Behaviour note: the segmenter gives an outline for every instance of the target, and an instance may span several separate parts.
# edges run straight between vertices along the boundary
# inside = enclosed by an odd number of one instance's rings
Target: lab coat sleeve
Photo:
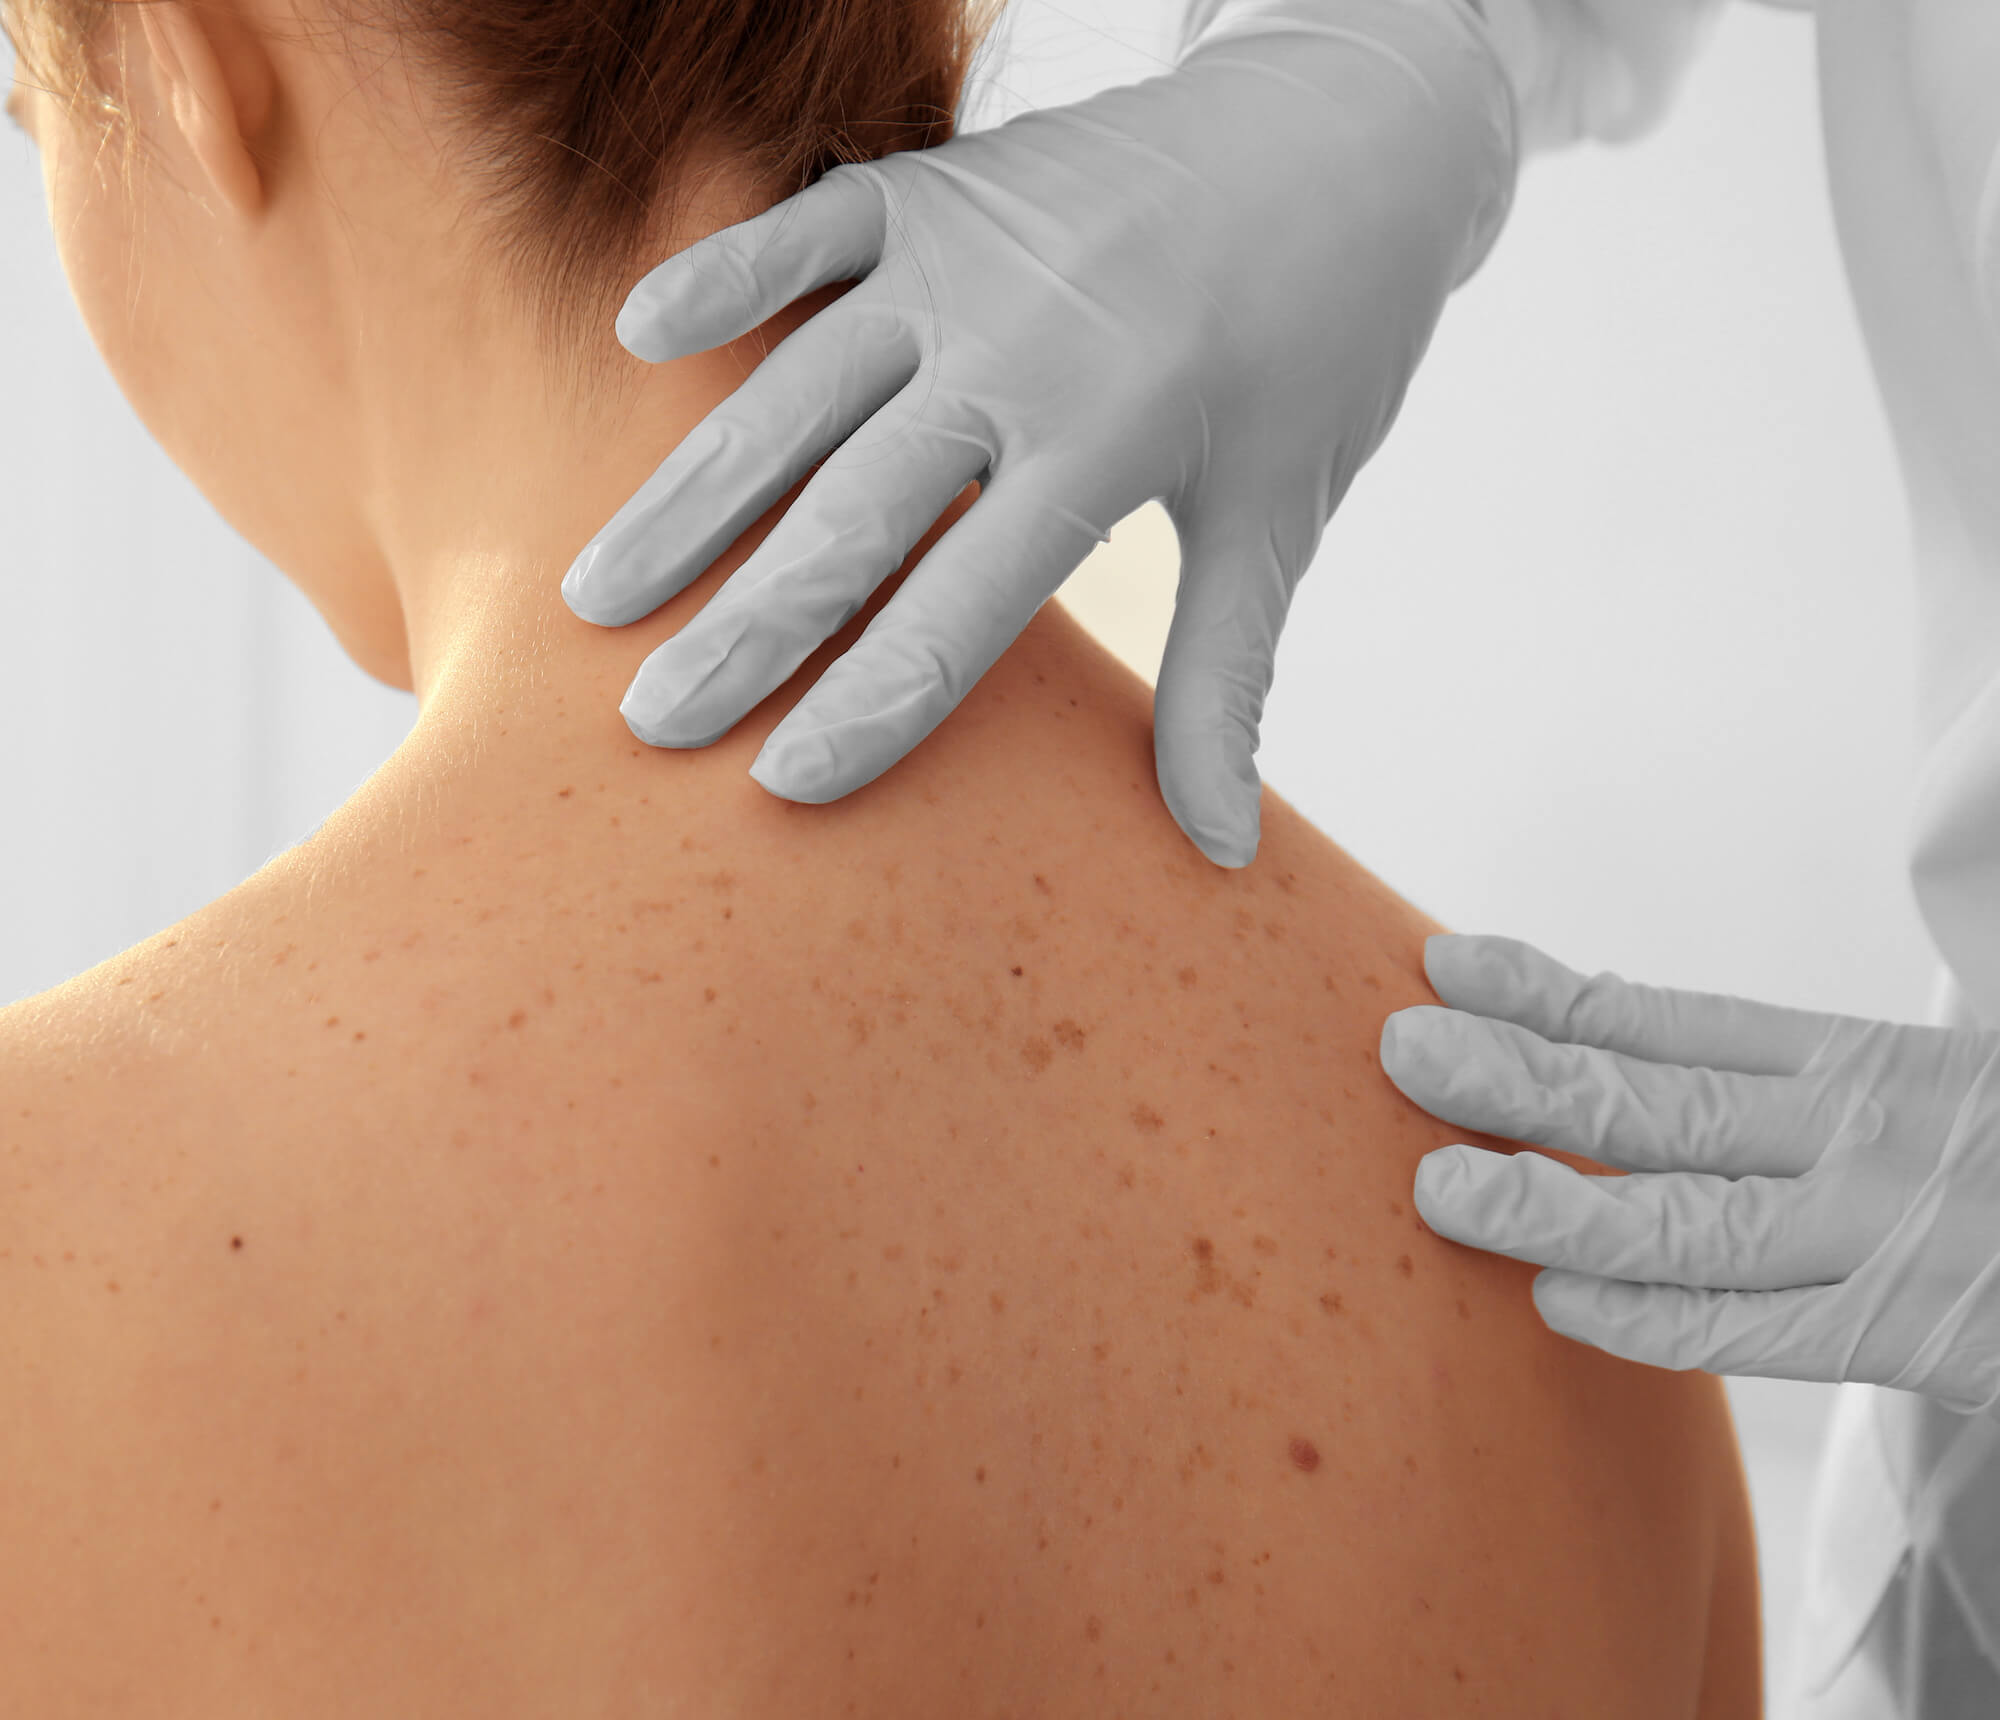
[[[1506,73],[1516,101],[1519,143],[1523,150],[1554,147],[1584,139],[1611,142],[1632,138],[1651,128],[1668,109],[1684,72],[1713,21],[1722,0],[1406,0],[1413,9],[1457,10],[1479,21]],[[1231,0],[1186,0],[1180,37],[1181,52],[1230,9]],[[1329,14],[1338,15],[1341,0],[1322,0]]]
[[[1689,65],[1719,10],[1720,0],[1479,0],[1489,33],[1515,92],[1522,146],[1528,150],[1551,148],[1584,139],[1610,143],[1634,138],[1653,127],[1667,111]]]
[[[1953,229],[1965,247],[1968,273],[1990,335],[2000,342],[2000,78],[2000,7],[1991,0],[1912,0],[1904,25],[1908,44],[1907,101],[1931,135],[1929,159]]]
[[[1988,324],[1996,345],[2000,347],[2000,148],[1989,164],[1986,194],[1983,204],[1974,265]]]
[[[1964,161],[1970,170],[1958,195],[1966,202],[1962,224],[1971,237],[1971,268],[1976,290],[1996,347],[2000,347],[2000,97],[1986,76],[1972,79],[1980,94],[1969,104],[1959,103],[1949,110],[1951,121],[1964,128],[1967,140],[1956,150],[1940,150],[1951,159]],[[1981,69],[2000,65],[2000,13],[1978,13],[1978,39],[1966,45],[1967,58]]]

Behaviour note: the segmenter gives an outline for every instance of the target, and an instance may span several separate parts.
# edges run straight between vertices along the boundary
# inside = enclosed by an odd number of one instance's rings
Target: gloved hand
[[[648,658],[620,706],[636,736],[658,746],[701,747],[721,737],[849,619],[972,478],[985,487],[846,654],[772,733],[751,772],[774,795],[814,803],[836,799],[887,770],[944,719],[1113,524],[1151,498],[1163,498],[1181,539],[1182,577],[1155,698],[1156,768],[1166,802],[1186,833],[1218,864],[1247,865],[1259,842],[1258,725],[1291,596],[1352,476],[1385,435],[1448,294],[1481,260],[1510,200],[1514,167],[1509,87],[1465,0],[1230,0],[1172,73],[874,163],[840,166],[800,194],[671,258],[634,287],[617,321],[621,341],[654,362],[721,345],[819,285],[859,276],[860,284],[799,327],[681,444],[579,557],[562,589],[576,615],[607,626],[635,621],[683,588],[823,455],[831,454],[772,532],[691,623]]]
[[[1970,1413],[2000,1400],[2000,1034],[1827,1015],[1577,974],[1523,943],[1501,937],[1441,935],[1426,941],[1425,970],[1446,1007],[1417,1006],[1388,1016],[1380,1043],[1383,1069],[1410,1099],[1452,1124],[1581,1155],[1636,1173],[1622,1178],[1586,1176],[1532,1152],[1511,1156],[1456,1143],[1424,1156],[1414,1195],[1424,1221],[1446,1238],[1552,1268],[1535,1278],[1535,1304],[1552,1329],[1620,1356],[1668,1368],[1898,1386]]]

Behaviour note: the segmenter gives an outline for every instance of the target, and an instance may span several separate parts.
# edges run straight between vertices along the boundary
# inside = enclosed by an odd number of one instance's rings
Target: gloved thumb
[[[1310,549],[1288,552],[1271,529],[1235,529],[1177,516],[1183,559],[1176,605],[1158,677],[1154,706],[1156,772],[1162,794],[1178,825],[1212,862],[1233,869],[1254,860],[1261,832],[1261,781],[1254,762],[1263,707],[1274,673],[1277,643]]]
[[[755,216],[708,235],[661,263],[632,288],[616,320],[616,336],[633,356],[655,364],[712,349],[747,333],[805,294],[831,282],[862,276],[880,260],[887,229],[886,205],[876,178],[856,165],[834,168],[812,185]]]

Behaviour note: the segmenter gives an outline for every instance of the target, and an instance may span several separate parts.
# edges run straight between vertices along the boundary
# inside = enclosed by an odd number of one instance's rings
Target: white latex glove
[[[639,357],[661,361],[734,339],[818,285],[860,276],[860,284],[798,328],[681,444],[581,555],[562,587],[575,614],[606,626],[632,622],[681,590],[823,455],[824,463],[767,538],[688,626],[648,657],[620,707],[635,735],[656,746],[701,747],[725,734],[857,611],[971,479],[985,487],[851,648],[776,728],[751,769],[758,783],[791,801],[828,802],[877,777],[932,732],[1116,521],[1161,497],[1180,535],[1183,573],[1154,703],[1158,782],[1173,816],[1210,859],[1234,867],[1253,859],[1259,838],[1258,726],[1288,605],[1332,512],[1390,425],[1448,294],[1482,259],[1510,200],[1515,168],[1509,88],[1465,0],[1233,0],[1170,74],[874,163],[841,167],[761,216],[701,240],[638,283],[618,317],[619,338]]]
[[[1493,41],[1505,65],[1516,96],[1523,150],[1538,150],[1587,138],[1607,142],[1628,140],[1650,129],[1668,107],[1686,69],[1720,9],[1721,0],[1482,0]],[[1769,0],[1777,4],[1804,4],[1807,0]]]
[[[1446,1007],[1417,1006],[1388,1016],[1380,1044],[1384,1072],[1413,1101],[1455,1125],[1580,1155],[1637,1174],[1590,1178],[1532,1152],[1510,1156],[1457,1143],[1424,1156],[1414,1181],[1417,1210],[1440,1236],[1552,1268],[1535,1278],[1534,1301],[1550,1328],[1623,1357],[1673,1369],[1887,1385],[1926,1394],[1959,1411],[1989,1410],[2000,1397],[2000,1034],[1817,1014],[1721,996],[1632,985],[1607,972],[1586,979],[1524,943],[1500,937],[1440,935],[1426,941],[1425,970]]]

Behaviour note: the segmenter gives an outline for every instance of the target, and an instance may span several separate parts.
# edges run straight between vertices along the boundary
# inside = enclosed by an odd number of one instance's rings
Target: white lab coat
[[[1826,153],[1840,242],[1909,492],[1918,587],[1921,768],[1913,810],[1911,874],[1917,903],[1943,963],[1932,1016],[1944,1024],[2000,1028],[2000,0],[1818,0],[1817,11]],[[1841,1388],[1816,1492],[1794,1671],[1775,1720],[2000,1720],[2000,1417],[1962,1415],[1915,1395],[1852,1383]],[[1522,134],[1530,144],[1631,136],[1660,114],[1715,8],[1711,0],[1482,0],[1523,109]]]
[[[1817,13],[1826,151],[1841,245],[1909,491],[1919,597],[1921,765],[1912,826],[1912,884],[1942,965],[1932,1016],[1941,1023],[2000,1028],[2000,0],[1766,0]],[[1774,1720],[2000,1720],[2000,1416],[1964,1416],[1915,1395],[1852,1383],[1841,1388],[1816,1494],[1794,1675]],[[1521,137],[1530,148],[1636,136],[1664,112],[1720,0],[1476,0],[1516,93]]]
[[[1994,0],[1821,0],[1818,19],[1825,140],[1836,216],[1852,289],[1898,449],[1911,508],[1918,589],[1920,770],[1913,805],[1911,879],[1922,916],[1943,962],[1932,1018],[1949,1025],[2000,1027],[2000,5]],[[1993,1720],[2000,1715],[2000,1418],[1959,1414],[1910,1394],[1850,1384],[1841,1389],[1817,1487],[1791,1709],[1778,1720]]]

